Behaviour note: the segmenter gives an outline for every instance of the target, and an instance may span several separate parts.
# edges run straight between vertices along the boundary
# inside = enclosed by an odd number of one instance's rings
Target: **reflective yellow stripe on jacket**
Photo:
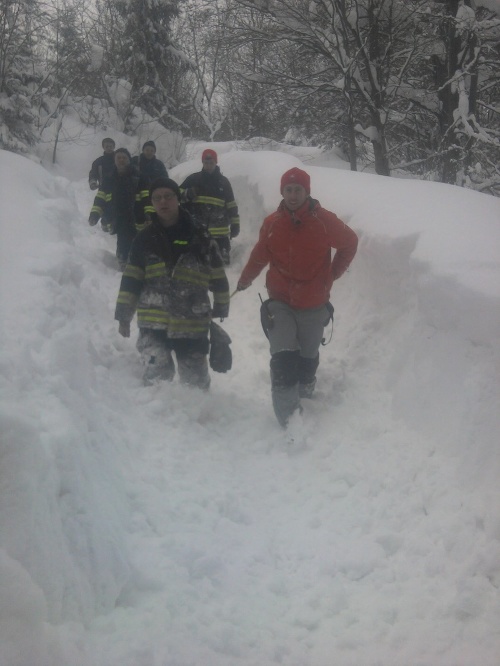
[[[180,266],[175,269],[172,276],[176,279],[205,288],[208,288],[210,278],[209,274],[202,273],[183,266]]]
[[[150,308],[137,308],[137,318],[139,327],[149,327],[160,324],[166,328],[167,328],[170,320],[168,313],[162,310]]]
[[[112,193],[107,193],[102,190],[98,190],[98,191],[95,197],[94,204],[91,209],[91,213],[97,213],[101,218],[103,214],[103,206],[111,201],[112,197]],[[102,205],[98,200],[98,199],[102,200]]]
[[[205,204],[217,206],[224,208],[226,204],[225,200],[223,199],[208,196],[198,195],[193,199],[193,203],[200,204]]]
[[[166,276],[167,274],[165,263],[163,261],[157,263],[148,265],[146,266],[145,277],[147,279],[151,279]]]

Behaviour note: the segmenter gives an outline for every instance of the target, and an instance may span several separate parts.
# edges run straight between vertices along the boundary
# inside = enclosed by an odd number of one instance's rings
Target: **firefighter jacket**
[[[90,219],[97,221],[101,218],[106,218],[111,224],[117,233],[121,233],[132,230],[137,231],[141,230],[149,220],[149,216],[154,210],[150,204],[148,185],[135,168],[130,166],[124,174],[120,174],[115,167],[110,177],[105,178],[96,195],[90,215]]]
[[[123,274],[114,317],[119,321],[130,322],[137,310],[138,326],[142,328],[165,330],[169,338],[203,338],[207,336],[212,317],[227,317],[229,310],[229,285],[216,242],[210,239],[205,230],[195,226],[189,214],[181,208],[179,222],[170,227],[163,227],[154,213],[152,223],[136,236],[133,242],[128,263]],[[208,291],[213,293],[214,304],[212,309]]]
[[[112,173],[115,167],[114,160],[114,153],[105,153],[96,159],[92,164],[89,174],[89,186],[102,185],[105,178],[109,177]]]
[[[309,197],[299,210],[291,212],[281,203],[278,210],[265,219],[261,228],[259,238],[240,277],[239,283],[247,287],[269,263],[269,269],[266,276],[266,285],[270,298],[281,301],[294,308],[301,309],[320,307],[328,302],[333,281],[337,279],[346,271],[357,251],[357,235],[333,213],[321,207],[317,201]],[[336,250],[332,261],[331,248]]]
[[[240,228],[238,209],[230,182],[221,172],[217,165],[211,174],[204,170],[194,173],[187,177],[180,187],[181,191],[181,200],[192,215],[197,223],[206,226],[211,236],[215,238],[228,237],[234,237],[238,235]]]
[[[163,162],[155,157],[148,159],[142,154],[133,158],[131,164],[137,168],[142,178],[149,184],[157,178],[161,177],[168,178],[168,172]]]

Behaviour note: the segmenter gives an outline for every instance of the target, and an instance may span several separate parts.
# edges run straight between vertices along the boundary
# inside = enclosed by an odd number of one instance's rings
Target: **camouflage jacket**
[[[207,335],[212,317],[227,317],[229,309],[229,285],[217,245],[203,230],[196,227],[187,212],[180,208],[179,222],[171,227],[163,227],[154,214],[152,224],[139,233],[132,245],[128,263],[122,277],[114,318],[120,321],[130,322],[137,310],[139,328],[166,330],[170,338],[201,338]],[[213,293],[213,308],[210,300],[209,291]]]

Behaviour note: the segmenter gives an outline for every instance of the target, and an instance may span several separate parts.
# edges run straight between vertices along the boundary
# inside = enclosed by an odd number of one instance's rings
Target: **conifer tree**
[[[136,109],[141,109],[152,117],[159,120],[168,127],[175,125],[175,111],[170,85],[172,70],[176,68],[177,54],[171,43],[171,25],[178,12],[178,0],[117,0],[114,4],[122,29],[113,37],[118,54],[114,54],[115,71],[110,74],[112,78],[127,82],[128,100],[122,111],[125,129],[133,129],[133,115]]]

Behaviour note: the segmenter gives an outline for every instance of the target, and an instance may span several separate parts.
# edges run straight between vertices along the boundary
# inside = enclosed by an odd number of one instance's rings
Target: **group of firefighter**
[[[188,176],[180,185],[170,178],[163,162],[156,157],[156,144],[152,141],[145,141],[141,154],[133,158],[125,147],[116,149],[114,139],[106,138],[102,141],[103,154],[93,162],[89,175],[89,187],[97,192],[89,217],[89,225],[94,226],[100,221],[103,230],[117,236],[116,255],[122,274],[115,314],[121,336],[129,337],[131,321],[136,313],[139,330],[137,345],[144,367],[144,384],[173,380],[176,370],[182,383],[207,390],[210,384],[209,366],[220,373],[229,370],[232,362],[229,335],[214,321],[229,316],[230,290],[226,270],[231,260],[231,240],[240,234],[240,219],[231,184],[221,172],[216,151],[208,147],[201,154],[202,169]],[[330,294],[332,284],[347,270],[357,251],[357,234],[341,220],[311,197],[310,175],[295,166],[281,176],[280,187],[281,201],[276,211],[264,219],[257,241],[239,278],[234,292],[246,290],[267,266],[266,285],[269,297],[261,304],[261,319],[270,347],[271,394],[274,411],[280,425],[286,428],[293,415],[301,411],[301,399],[313,397],[324,329],[334,317]]]

